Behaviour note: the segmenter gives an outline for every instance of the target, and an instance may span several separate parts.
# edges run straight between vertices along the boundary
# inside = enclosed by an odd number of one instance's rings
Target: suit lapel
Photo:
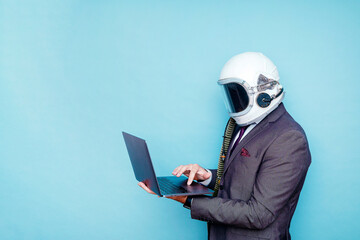
[[[261,122],[262,124],[258,123],[260,124],[258,125],[247,134],[238,144],[233,151],[231,155],[229,154],[228,158],[225,161],[224,172],[224,174],[231,163],[234,159],[236,155],[240,152],[244,145],[260,133],[265,129],[268,124],[267,120],[266,122]]]
[[[246,144],[255,137],[267,128],[269,124],[270,123],[275,121],[286,112],[285,108],[282,103],[277,107],[277,108],[255,126],[255,128],[250,131],[239,143],[235,148],[231,155],[227,154],[224,165],[224,174],[235,157],[241,150],[245,144]],[[234,137],[236,135],[233,135],[233,139],[232,139],[231,143],[235,140]]]

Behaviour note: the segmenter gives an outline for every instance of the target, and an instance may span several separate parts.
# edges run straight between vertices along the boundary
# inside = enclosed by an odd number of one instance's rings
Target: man
[[[189,185],[194,179],[215,190],[214,197],[201,196],[197,197],[173,197],[173,199],[183,203],[185,207],[190,208],[192,218],[208,222],[209,239],[257,239],[286,240],[291,239],[289,231],[290,222],[295,210],[311,159],[308,143],[303,129],[289,114],[282,103],[284,95],[283,87],[279,84],[279,76],[276,66],[266,57],[260,53],[247,52],[233,57],[224,66],[218,83],[223,90],[229,114],[232,119],[229,123],[236,122],[235,130],[231,137],[230,147],[223,146],[222,153],[224,159],[220,161],[218,170],[207,170],[196,164],[190,164],[177,167],[172,173],[178,177],[183,174],[187,176]],[[142,181],[139,185],[151,193]]]

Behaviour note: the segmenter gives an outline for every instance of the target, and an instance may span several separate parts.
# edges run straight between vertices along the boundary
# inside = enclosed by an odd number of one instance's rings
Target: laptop
[[[177,196],[201,195],[214,193],[212,192],[214,191],[194,181],[191,185],[187,185],[187,178],[183,176],[178,177],[176,176],[169,176],[157,177],[155,173],[146,142],[146,141],[142,139],[125,132],[122,132],[128,152],[136,179],[139,181],[143,182],[154,192],[160,197]]]

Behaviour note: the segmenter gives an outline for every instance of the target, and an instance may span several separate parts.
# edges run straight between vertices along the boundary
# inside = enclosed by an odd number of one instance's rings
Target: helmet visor
[[[225,102],[229,112],[232,113],[236,113],[241,112],[247,108],[249,104],[249,98],[248,94],[246,90],[242,85],[238,83],[231,82],[223,85],[220,85],[224,94],[224,96]]]

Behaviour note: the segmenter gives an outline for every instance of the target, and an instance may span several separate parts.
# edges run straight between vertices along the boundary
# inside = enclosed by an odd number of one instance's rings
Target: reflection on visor
[[[242,111],[247,108],[247,107],[249,103],[249,98],[247,92],[242,85],[240,85],[236,83],[229,83],[224,85],[223,86],[223,87],[228,105],[229,109],[228,110],[233,113],[241,112]]]

